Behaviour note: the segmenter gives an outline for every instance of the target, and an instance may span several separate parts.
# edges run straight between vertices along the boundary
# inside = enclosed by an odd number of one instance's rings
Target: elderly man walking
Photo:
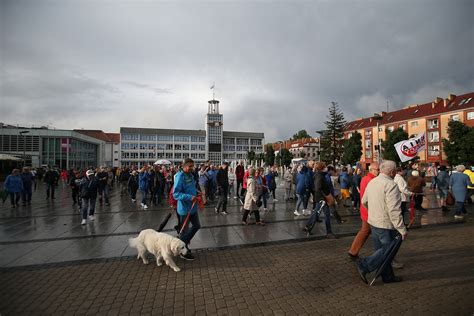
[[[397,173],[396,168],[396,164],[394,161],[386,160],[380,164],[380,174],[369,183],[363,196],[362,200],[363,206],[369,209],[367,222],[370,226],[372,234],[374,246],[374,252],[371,256],[357,260],[356,265],[361,278],[367,284],[366,274],[378,269],[387,256],[390,246],[397,235],[397,231],[401,236],[404,241],[407,236],[407,230],[404,224],[401,212],[401,200],[400,191],[393,179]],[[394,275],[391,262],[388,262],[381,274],[384,283],[400,282],[402,279]]]

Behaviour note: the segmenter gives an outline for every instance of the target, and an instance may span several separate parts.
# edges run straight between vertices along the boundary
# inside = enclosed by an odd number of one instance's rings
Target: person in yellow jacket
[[[471,183],[474,183],[474,170],[473,172],[474,167],[473,167],[469,164],[468,164],[465,169],[464,174],[468,175],[468,176],[470,179]],[[467,194],[467,200],[469,204],[472,204],[472,195],[474,195],[474,186],[467,186],[468,191]]]

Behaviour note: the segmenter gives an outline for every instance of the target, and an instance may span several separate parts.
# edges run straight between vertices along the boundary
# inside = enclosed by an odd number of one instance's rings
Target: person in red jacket
[[[240,189],[241,187],[243,191],[243,180],[245,171],[243,165],[241,160],[237,166],[236,165],[235,172],[237,182],[236,195],[239,199],[240,197]]]
[[[356,236],[347,254],[352,258],[350,259],[357,260],[360,250],[366,241],[371,232],[370,226],[367,222],[368,218],[368,211],[361,203],[360,207],[361,227]],[[379,172],[379,163],[371,163],[369,167],[369,173],[362,178],[360,186],[360,200],[362,200],[365,190],[369,182],[373,179],[378,176]]]
[[[241,203],[243,206],[245,199],[245,197],[247,189],[247,179],[249,176],[249,171],[251,167],[250,165],[247,170],[245,170],[243,178],[242,189],[240,197]]]

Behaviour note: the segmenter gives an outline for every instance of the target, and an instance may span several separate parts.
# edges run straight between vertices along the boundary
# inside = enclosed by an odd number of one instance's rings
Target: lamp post
[[[28,131],[21,131],[18,133],[22,136],[21,139],[22,137],[23,149],[23,167],[25,167],[26,161],[26,147],[24,134],[26,134],[30,132]]]
[[[378,163],[380,163],[381,159],[381,149],[380,142],[379,131],[380,123],[379,123],[383,118],[380,114],[376,113],[374,113],[373,119],[377,121],[377,158]]]
[[[318,142],[318,162],[322,161],[321,160],[320,158],[321,154],[321,138],[324,132],[323,130],[318,130],[314,132],[318,133],[320,136]]]
[[[282,161],[282,147],[284,143],[283,141],[278,141],[277,144],[279,144],[279,148],[278,152],[280,172],[282,174],[284,170],[284,167]]]

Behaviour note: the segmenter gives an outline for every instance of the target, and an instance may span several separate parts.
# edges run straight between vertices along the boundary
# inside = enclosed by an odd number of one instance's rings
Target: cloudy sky
[[[0,88],[0,122],[32,126],[47,125],[65,129],[80,128],[118,132],[121,126],[190,129],[203,129],[208,100],[212,98],[211,83],[216,82],[216,99],[220,100],[225,130],[260,131],[265,133],[267,142],[289,137],[298,130],[305,129],[311,134],[322,128],[331,101],[338,102],[348,121],[386,109],[387,101],[392,110],[414,103],[430,102],[437,96],[445,97],[450,93],[461,94],[474,91],[474,0],[422,0],[266,1],[148,1],[76,0],[44,1],[0,0],[0,47],[1,51]]]

